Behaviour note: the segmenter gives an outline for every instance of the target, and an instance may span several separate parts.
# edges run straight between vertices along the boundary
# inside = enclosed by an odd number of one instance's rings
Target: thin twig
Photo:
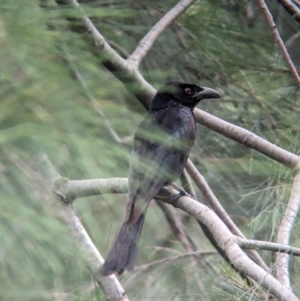
[[[79,71],[75,63],[74,62],[72,55],[68,52],[66,45],[63,45],[63,50],[64,52],[69,65],[73,71],[75,75],[76,78],[82,87],[87,97],[92,103],[96,111],[104,121],[104,124],[111,136],[117,143],[123,144],[131,144],[131,140],[133,140],[129,137],[121,138],[119,136],[113,128],[109,120],[100,108],[100,106],[98,102],[88,88],[86,83],[83,77]]]
[[[271,28],[276,41],[282,53],[285,60],[288,65],[291,72],[298,86],[300,87],[300,78],[296,69],[283,42],[277,29],[277,27],[269,10],[264,0],[258,0],[258,2],[269,24]]]
[[[189,174],[186,169],[185,167],[183,171],[183,172],[180,178],[181,182],[181,183],[183,187],[188,193],[194,197],[196,197],[196,193],[192,183],[192,180]]]
[[[181,243],[188,252],[193,252],[193,248],[191,244],[189,239],[189,235],[185,229],[183,224],[179,217],[173,212],[172,208],[169,208],[165,203],[158,201],[156,203],[162,211],[169,225],[170,229],[173,234]]]
[[[111,40],[107,39],[106,40],[107,42],[115,48],[119,50],[123,55],[124,57],[128,58],[130,55],[130,53],[125,49],[115,42]]]
[[[177,239],[178,239],[189,254],[193,254],[194,252],[195,245],[191,236],[185,228],[180,217],[176,215],[173,211],[173,208],[168,207],[164,202],[158,201],[157,200],[156,204],[160,207],[163,212],[172,232]],[[195,277],[195,282],[197,282],[198,286],[201,291],[205,290],[205,286],[202,281],[198,274],[196,274]],[[191,256],[190,259],[192,266],[196,266],[197,262],[193,256]],[[200,264],[209,264],[205,258],[204,257]],[[198,248],[199,252],[204,252]],[[208,296],[207,301],[211,300]]]
[[[246,249],[256,249],[265,250],[283,253],[289,254],[295,256],[300,256],[300,248],[292,247],[288,245],[286,245],[264,241],[251,240],[247,239],[237,238],[237,241],[241,248]]]
[[[147,34],[140,42],[135,50],[132,54],[127,60],[137,68],[142,60],[151,48],[153,44],[160,34],[181,14],[197,0],[182,0],[178,3],[161,18],[152,28]]]
[[[300,32],[296,32],[298,33],[293,34],[286,42],[285,44],[287,48],[288,48],[292,47],[293,43],[300,37]]]
[[[277,243],[282,244],[288,245],[289,243],[291,232],[295,223],[296,219],[300,206],[300,170],[298,170],[295,175],[291,193],[289,201],[279,227],[277,235]],[[284,285],[290,289],[289,265],[289,254],[284,254],[278,253],[276,260],[276,276],[279,281]]]
[[[162,264],[169,263],[173,261],[188,257],[203,257],[209,255],[214,255],[219,254],[215,251],[194,251],[196,252],[191,251],[191,252],[181,254],[165,258],[160,259],[156,261],[150,262],[150,263],[139,266],[135,269],[135,273],[138,273],[146,270],[153,266],[157,265],[158,264]]]

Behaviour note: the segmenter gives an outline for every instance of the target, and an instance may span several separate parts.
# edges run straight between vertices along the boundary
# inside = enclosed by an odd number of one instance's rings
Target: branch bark
[[[295,175],[291,193],[290,198],[288,203],[282,220],[279,227],[277,235],[277,243],[282,244],[288,245],[289,243],[291,232],[295,222],[300,206],[300,171],[297,171]],[[287,254],[278,253],[276,260],[277,267],[276,268],[276,276],[279,281],[285,286],[290,288],[291,284],[290,285],[289,268],[289,255]]]
[[[295,169],[300,167],[300,160],[298,156],[275,145],[260,137],[250,131],[238,126],[234,125],[219,118],[199,109],[195,109],[194,112],[197,122],[202,124],[214,131],[219,133],[239,143],[256,150],[261,153],[278,162],[290,168]]]
[[[235,241],[235,238],[222,222],[213,211],[200,203],[188,197],[181,197],[177,203],[177,207],[191,215],[206,225],[214,234],[218,243],[224,250],[231,261],[237,269],[246,274],[259,283],[260,283],[280,300],[294,301],[299,300],[292,292],[273,277],[257,265],[243,252]],[[164,200],[172,204],[169,200]]]
[[[189,197],[183,196],[178,199],[175,206],[191,215],[211,230],[217,242],[227,255],[230,260],[239,271],[248,275],[258,283],[261,283],[264,288],[268,290],[278,298],[278,299],[286,301],[300,301],[287,287],[283,285],[270,274],[254,263],[241,249],[236,236],[231,233],[219,217],[210,209],[204,205]],[[96,192],[103,193],[100,188],[91,187],[90,193],[87,188],[92,183],[96,184],[97,182],[103,186],[103,180],[91,180],[85,188],[83,187],[84,181],[69,181],[66,179],[56,181],[56,187],[55,192],[60,191],[65,193],[65,197],[68,195],[75,197],[78,192],[80,196],[84,196],[75,186],[76,183],[80,185],[89,196]],[[170,186],[161,190],[158,196],[159,199],[169,204],[173,204],[170,198],[171,195],[178,195],[179,191]],[[116,186],[120,192],[125,192],[127,187],[125,187],[126,179],[119,180],[109,179],[105,181],[111,185],[106,187],[105,186],[105,191],[112,191]],[[74,225],[67,225],[69,229],[73,229]],[[61,185],[66,185],[66,187],[57,188]],[[72,191],[68,191],[71,187],[76,190]],[[72,222],[72,220],[68,220],[68,222]],[[97,262],[96,267],[99,267]]]
[[[113,74],[122,81],[125,86],[136,98],[140,100],[145,107],[149,107],[151,101],[156,92],[156,91],[132,65],[118,55],[109,45],[91,21],[85,14],[76,0],[70,0],[72,4],[80,10],[82,15],[83,20],[87,29],[93,36],[96,46],[101,49],[101,53],[105,59],[103,65]],[[300,167],[300,161],[298,156],[283,149],[271,143],[249,131],[238,126],[232,124],[210,114],[196,108],[194,112],[197,122],[202,124],[211,129],[231,139],[256,150],[277,161],[291,168],[296,168]],[[119,75],[126,72],[126,81]]]
[[[80,254],[82,259],[90,271],[97,283],[101,288],[107,300],[114,301],[127,301],[129,300],[123,288],[115,275],[104,277],[99,273],[99,270],[104,261],[101,255],[95,246],[78,218],[75,214],[71,205],[63,202],[52,193],[51,189],[49,189],[52,185],[60,183],[59,187],[63,187],[68,181],[65,179],[61,178],[52,164],[45,154],[38,161],[38,169],[41,177],[47,181],[49,193],[49,196],[46,201],[52,212],[60,221],[64,223],[74,241],[76,247]],[[77,186],[74,190],[76,193],[80,191],[80,183],[75,184],[71,182],[70,188]],[[93,186],[88,183],[87,187],[91,190]],[[96,188],[101,188],[105,190],[104,186],[100,186]],[[60,198],[62,196],[58,194]]]
[[[100,32],[96,28],[93,23],[86,15],[84,11],[76,0],[69,0],[71,4],[75,7],[80,11],[81,17],[88,31],[93,37],[95,44],[101,51],[101,56],[103,65],[109,70],[123,83],[130,93],[134,94],[146,107],[149,106],[150,102],[153,97],[155,93],[155,89],[150,85],[136,69],[119,55],[107,42]],[[130,82],[130,85],[124,84]]]
[[[109,45],[104,38],[84,12],[76,0],[70,0],[72,4],[80,10],[86,27],[93,37],[96,45],[101,51],[103,65],[124,83],[125,87],[143,103],[147,108],[155,93],[155,89],[147,83],[139,72],[132,63],[121,58]],[[300,166],[300,161],[298,156],[283,149],[263,139],[249,131],[229,123],[200,110],[195,108],[195,112],[196,121],[219,133],[242,144],[254,149],[271,158],[293,169],[297,170]],[[273,33],[280,48],[298,85],[300,86],[300,81],[298,76],[281,39],[271,15],[263,0],[258,0],[272,28]]]
[[[210,188],[208,184],[204,178],[191,161],[189,158],[186,167],[187,171],[188,171],[195,183],[202,193],[206,200],[214,210],[221,220],[222,220],[232,233],[242,238],[247,239],[244,235],[235,224],[229,216]],[[256,261],[265,271],[269,271],[269,269],[265,263],[259,255],[255,250],[251,250],[251,254]]]
[[[278,0],[278,1],[287,11],[294,19],[300,23],[300,1],[298,0]],[[298,4],[298,8],[297,6]]]
[[[284,253],[296,256],[300,256],[300,248],[298,248],[292,247],[288,245],[284,245],[265,241],[261,241],[245,239],[237,238],[237,242],[241,248],[246,249],[256,249],[272,251],[277,252]]]
[[[291,168],[295,168],[300,166],[299,156],[282,149],[249,131],[234,125],[212,115],[196,108],[194,111],[196,121],[221,134],[244,145],[254,149],[279,162]],[[129,63],[120,57],[108,44],[103,37],[90,20],[86,16],[76,0],[70,0],[75,6],[81,10],[82,17],[88,30],[92,33],[96,44],[101,50],[109,64],[104,64],[116,77],[120,79],[120,73],[125,72],[128,78],[136,89],[129,88],[129,91],[135,96],[147,107],[149,106],[151,100],[156,92],[154,88],[146,82],[140,73]],[[124,85],[128,87],[123,80]]]
[[[298,87],[300,87],[300,78],[296,69],[283,42],[279,33],[277,29],[277,27],[269,10],[264,0],[258,0],[258,2],[270,26],[272,30],[275,40],[278,45],[287,64],[296,83],[297,83]]]
[[[140,42],[135,50],[132,54],[128,59],[129,62],[133,64],[135,68],[138,68],[139,64],[149,51],[157,38],[173,21],[189,7],[197,0],[182,0],[164,15],[165,16],[159,20],[147,34]]]

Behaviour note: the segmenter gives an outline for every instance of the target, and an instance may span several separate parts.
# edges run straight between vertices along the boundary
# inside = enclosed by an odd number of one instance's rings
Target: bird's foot
[[[178,189],[178,193],[174,194],[171,195],[171,204],[176,208],[178,207],[177,204],[179,198],[183,196],[189,196],[189,194],[183,189],[175,184],[170,185],[173,186],[177,191]]]
[[[171,185],[172,187],[180,192],[182,196],[185,196],[195,199],[194,196],[193,196],[190,194],[185,190],[176,184],[172,183]]]

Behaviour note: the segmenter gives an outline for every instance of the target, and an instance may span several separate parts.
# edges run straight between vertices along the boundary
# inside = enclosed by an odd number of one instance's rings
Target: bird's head
[[[161,87],[159,89],[152,102],[151,106],[151,110],[158,110],[166,108],[172,101],[172,103],[177,102],[188,107],[193,108],[203,99],[207,99],[220,98],[220,94],[216,91],[210,88],[197,86],[197,85],[187,83],[179,81],[173,81],[167,83]]]

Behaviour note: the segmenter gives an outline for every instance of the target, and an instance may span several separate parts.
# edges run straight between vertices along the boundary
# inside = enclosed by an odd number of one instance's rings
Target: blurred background
[[[0,0],[0,185],[1,189],[0,198],[0,300],[105,300],[79,257],[65,228],[49,214],[45,204],[44,188],[36,181],[34,164],[39,153],[46,153],[61,175],[73,179],[126,177],[131,139],[137,126],[145,114],[145,109],[101,63],[101,52],[94,47],[75,9],[65,1],[50,1],[26,0],[20,1]],[[221,100],[202,101],[200,108],[221,118],[250,130],[262,137],[294,153],[299,154],[300,112],[299,92],[275,44],[270,28],[255,1],[221,0],[199,0],[163,32],[141,64],[140,71],[149,83],[156,87],[171,79],[180,79],[216,89],[222,96]],[[198,135],[191,157],[226,210],[248,238],[273,241],[291,190],[292,176],[291,170],[252,150],[236,143],[198,124]],[[198,256],[192,262],[189,257],[172,258],[186,251],[169,229],[164,212],[153,202],[148,212],[140,243],[137,268],[133,274],[126,273],[120,278],[131,300],[251,300],[265,300],[266,296],[259,290],[250,293],[245,291],[244,283],[222,260],[218,254]],[[80,2],[86,13],[116,51],[125,58],[133,51],[140,40],[163,15],[178,2],[173,0],[162,1],[86,0]],[[80,199],[75,202],[74,209],[104,258],[122,221],[126,195],[106,195]],[[267,1],[282,37],[296,66],[300,71],[300,47],[299,24],[277,2]],[[177,210],[194,240],[197,250],[214,251],[196,222]],[[299,259],[291,258],[292,285],[296,294],[300,294]],[[300,247],[300,224],[298,219],[292,234],[292,245]],[[259,252],[271,268],[273,260],[270,251]],[[125,143],[118,143],[107,127],[108,120],[111,127]],[[164,263],[146,264],[169,257]],[[196,189],[198,200],[203,201],[202,194]]]

